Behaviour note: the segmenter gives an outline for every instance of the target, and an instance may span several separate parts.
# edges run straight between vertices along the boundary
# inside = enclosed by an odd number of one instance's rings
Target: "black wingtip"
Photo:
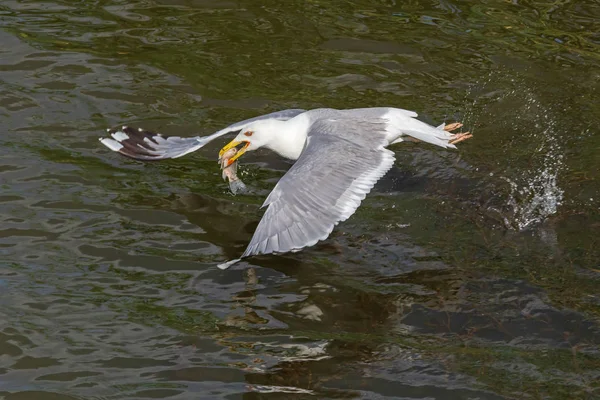
[[[147,161],[154,160],[159,160],[163,158],[160,151],[154,146],[158,144],[157,138],[165,139],[161,134],[129,126],[122,126],[107,130],[107,132],[112,138],[101,138],[100,141],[110,149],[130,158]]]

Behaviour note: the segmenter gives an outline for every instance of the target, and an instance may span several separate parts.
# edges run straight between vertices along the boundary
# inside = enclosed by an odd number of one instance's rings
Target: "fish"
[[[219,161],[221,165],[222,171],[222,176],[224,180],[229,181],[229,187],[231,191],[234,195],[241,193],[247,192],[247,188],[245,184],[241,181],[237,175],[238,161],[234,161],[231,165],[228,165],[230,159],[237,153],[237,149],[234,147],[224,153],[221,157]]]

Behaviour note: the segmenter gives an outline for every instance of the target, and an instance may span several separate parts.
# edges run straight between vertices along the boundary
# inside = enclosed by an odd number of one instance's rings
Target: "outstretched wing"
[[[313,124],[308,136],[306,147],[294,165],[279,181],[264,203],[268,208],[260,222],[252,239],[242,257],[259,254],[278,253],[292,251],[316,244],[320,240],[326,239],[336,224],[347,219],[353,214],[372,187],[393,165],[395,159],[393,152],[383,148],[387,143],[385,136],[385,122],[375,118],[370,120],[328,119],[317,121]]]
[[[198,149],[209,141],[203,142],[201,137],[195,137],[185,138],[174,136],[165,136],[161,134],[132,127],[125,126],[107,131],[112,138],[100,138],[100,142],[112,150],[130,158],[146,161],[167,159],[180,157]]]
[[[177,158],[197,150],[213,140],[229,133],[238,132],[251,123],[260,120],[274,119],[279,120],[287,120],[305,112],[305,110],[299,109],[288,109],[252,118],[235,123],[211,135],[203,137],[197,136],[195,137],[185,138],[174,136],[165,136],[161,134],[126,126],[108,131],[112,138],[100,138],[101,142],[110,149],[130,158],[147,161],[150,160],[159,160],[171,158]]]

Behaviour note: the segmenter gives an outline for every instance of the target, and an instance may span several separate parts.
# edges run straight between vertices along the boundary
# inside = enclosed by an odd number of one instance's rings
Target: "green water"
[[[600,399],[600,134],[600,5],[595,1],[457,1],[247,2],[188,0],[0,1],[0,383],[0,399],[237,399],[393,398],[402,399]],[[265,150],[243,156],[240,176],[254,193],[233,197],[222,180],[215,157],[225,138],[181,159],[145,164],[120,157],[97,142],[107,128],[125,123],[179,136],[206,135],[235,121],[284,108],[351,107],[392,106],[416,110],[427,123],[461,120],[475,135],[455,152],[412,143],[395,145],[396,164],[349,220],[339,225],[327,241],[296,254],[257,257],[224,272],[215,266],[242,253],[261,215],[259,205],[290,164]]]

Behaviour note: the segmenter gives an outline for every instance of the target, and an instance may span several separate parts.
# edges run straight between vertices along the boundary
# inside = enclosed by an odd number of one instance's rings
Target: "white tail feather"
[[[388,135],[387,137],[390,143],[397,143],[403,141],[401,136],[410,136],[421,141],[436,145],[445,148],[457,148],[452,144],[448,142],[453,139],[453,135],[443,129],[446,126],[443,124],[437,127],[430,125],[415,118],[416,114],[412,116],[395,109],[391,109],[384,117],[388,122],[387,131]]]

